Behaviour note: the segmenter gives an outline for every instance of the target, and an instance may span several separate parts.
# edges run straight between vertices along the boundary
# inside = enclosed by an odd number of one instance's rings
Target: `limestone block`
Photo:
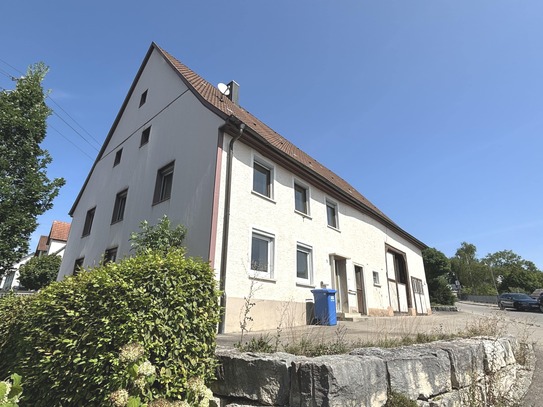
[[[479,342],[459,340],[457,341],[439,341],[428,344],[427,347],[442,349],[448,353],[451,364],[451,382],[453,389],[458,389],[469,386],[474,380],[477,381],[482,379],[485,373],[484,366],[484,352],[483,345]]]
[[[386,369],[384,361],[378,358],[370,356],[338,355],[331,355],[314,358],[303,358],[293,361],[290,402],[290,407],[313,406],[333,407],[368,406],[380,406],[385,404],[387,399],[387,384]]]
[[[364,348],[353,350],[351,354],[365,355],[378,357],[385,361],[389,378],[390,391],[401,393],[414,400],[418,399],[425,400],[440,394],[451,391],[452,387],[451,380],[451,366],[448,353],[443,350],[422,345],[390,349],[372,348]]]
[[[508,341],[509,346],[504,345],[504,342],[499,339],[480,338],[476,338],[471,340],[481,342],[484,350],[484,359],[485,373],[490,374],[495,373],[508,365],[512,356],[514,364],[514,355],[511,347]]]
[[[220,364],[217,373],[217,380],[210,386],[215,395],[240,398],[266,405],[274,405],[281,406],[288,405],[290,389],[290,371],[291,363],[296,357],[290,354],[282,353],[267,354],[261,353],[243,353],[233,349],[220,349],[215,352]]]

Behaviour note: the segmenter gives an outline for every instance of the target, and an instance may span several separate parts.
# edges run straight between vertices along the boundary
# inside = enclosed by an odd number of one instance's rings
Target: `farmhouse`
[[[239,105],[239,85],[233,81],[219,90],[154,43],[150,47],[90,172],[70,212],[73,222],[59,277],[70,275],[79,269],[130,255],[130,233],[138,230],[142,219],[153,223],[166,214],[174,224],[183,223],[188,229],[186,244],[189,255],[201,257],[211,262],[224,295],[221,301],[226,310],[219,330],[226,332],[239,330],[240,311],[249,295],[255,304],[251,310],[255,330],[273,328],[286,317],[289,324],[306,324],[312,289],[324,287],[336,289],[337,316],[346,318],[364,315],[427,314],[430,310],[421,251],[427,246],[402,229],[344,180],[288,141]]]

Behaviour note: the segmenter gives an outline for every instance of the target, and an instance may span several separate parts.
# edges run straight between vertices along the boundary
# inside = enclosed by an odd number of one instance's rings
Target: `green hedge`
[[[51,285],[35,296],[19,314],[19,319],[0,332],[0,344],[6,342],[0,350],[0,361],[10,357],[14,362],[0,365],[0,377],[7,376],[15,371],[23,376],[24,397],[22,405],[43,406],[94,406],[107,405],[107,396],[121,386],[122,374],[118,365],[119,348],[129,343],[138,342],[144,346],[147,358],[157,369],[157,379],[152,388],[153,397],[180,398],[185,394],[188,380],[193,377],[199,377],[207,381],[212,378],[214,367],[215,330],[219,319],[218,296],[213,271],[206,262],[185,257],[182,249],[166,253],[148,251],[117,263],[111,263]],[[16,358],[7,353],[17,348]],[[5,317],[0,310],[0,320]]]

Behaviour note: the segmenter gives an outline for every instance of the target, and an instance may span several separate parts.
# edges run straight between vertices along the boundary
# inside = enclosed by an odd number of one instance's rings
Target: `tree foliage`
[[[451,266],[452,272],[455,277],[461,284],[461,292],[465,294],[484,295],[497,295],[496,282],[490,267],[480,261],[477,257],[477,249],[475,245],[466,242],[462,242],[460,247],[451,259]]]
[[[57,255],[43,255],[41,256],[32,258],[26,263],[20,267],[19,272],[20,270],[19,282],[24,287],[31,290],[38,290],[48,285],[52,282],[55,281],[59,271],[62,258]]]
[[[427,248],[422,253],[429,293],[430,301],[432,304],[453,305],[456,299],[449,286],[451,269],[451,263],[444,253],[434,248]]]
[[[166,252],[174,248],[181,248],[187,232],[185,227],[181,223],[174,228],[171,227],[171,223],[166,214],[158,222],[156,225],[151,225],[145,220],[140,223],[141,232],[132,233],[130,239],[133,251],[134,249],[137,255],[147,250],[156,250]]]
[[[29,68],[26,76],[17,80],[15,89],[10,91],[6,90],[0,91],[0,275],[10,270],[14,264],[28,252],[29,237],[37,226],[37,217],[52,207],[53,201],[64,182],[61,178],[50,180],[46,173],[46,169],[51,160],[50,154],[39,146],[46,136],[46,120],[51,111],[45,104],[44,92],[41,84],[48,70],[46,66],[40,63]]]
[[[543,288],[543,275],[533,262],[527,260],[510,250],[504,250],[488,254],[483,259],[478,259],[476,246],[470,243],[462,242],[461,246],[450,260],[452,272],[461,283],[463,294],[488,295],[494,295],[498,292],[520,292],[531,293],[537,288]]]

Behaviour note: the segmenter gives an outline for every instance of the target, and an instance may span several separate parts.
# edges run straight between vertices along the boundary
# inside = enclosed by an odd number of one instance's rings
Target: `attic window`
[[[150,125],[148,128],[144,129],[141,135],[140,146],[140,147],[148,143],[149,142],[151,127]]]
[[[116,153],[113,166],[115,167],[117,165],[121,162],[122,150],[123,149],[121,149],[116,152]]]
[[[145,90],[142,94],[140,98],[140,100],[139,107],[141,107],[144,103],[145,105],[146,101],[148,90]]]

